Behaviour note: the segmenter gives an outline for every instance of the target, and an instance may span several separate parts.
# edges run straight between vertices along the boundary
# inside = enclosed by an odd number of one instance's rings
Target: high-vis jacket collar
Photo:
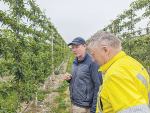
[[[106,73],[107,70],[113,63],[114,62],[118,59],[121,58],[121,57],[126,55],[127,54],[123,51],[119,52],[116,56],[112,57],[114,58],[112,59],[108,62],[102,66],[100,67],[98,71],[102,71],[102,72]]]

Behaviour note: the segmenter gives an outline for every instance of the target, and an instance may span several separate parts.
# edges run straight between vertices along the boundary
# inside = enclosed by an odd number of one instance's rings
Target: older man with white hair
[[[119,38],[118,38],[114,35],[108,32],[104,31],[100,31],[90,38],[87,45],[89,52],[92,56],[92,58],[93,62],[97,61],[97,63],[101,66],[98,71],[102,71],[104,75],[103,78],[103,84],[100,86],[98,94],[98,99],[97,104],[96,113],[150,113],[150,111],[148,107],[149,101],[148,97],[149,85],[149,76],[146,70],[139,62],[127,55],[126,54],[122,49],[121,42]]]

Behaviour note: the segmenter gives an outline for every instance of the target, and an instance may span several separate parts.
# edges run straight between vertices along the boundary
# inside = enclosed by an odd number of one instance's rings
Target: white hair
[[[106,46],[114,51],[118,51],[122,49],[121,42],[121,40],[114,35],[108,32],[104,31],[100,31],[98,32],[94,35],[88,40],[87,47],[91,49],[99,49],[101,45],[102,46]]]

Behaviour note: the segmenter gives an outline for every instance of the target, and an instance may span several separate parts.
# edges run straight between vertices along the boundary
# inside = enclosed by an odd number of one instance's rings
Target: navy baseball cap
[[[84,44],[83,45],[85,44],[85,40],[84,39],[80,37],[76,37],[72,42],[67,45],[69,46],[73,44],[78,45]]]

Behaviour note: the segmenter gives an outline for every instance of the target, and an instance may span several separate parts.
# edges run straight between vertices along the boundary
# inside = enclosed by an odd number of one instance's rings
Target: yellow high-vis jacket
[[[125,52],[121,51],[112,59],[104,65],[100,67],[101,68],[97,71],[101,71],[104,73],[103,80],[103,85],[100,86],[98,94],[97,102],[96,113],[150,113],[150,111],[148,107],[149,101],[148,97],[149,85],[149,76],[145,68],[137,61],[129,56],[126,55]]]

